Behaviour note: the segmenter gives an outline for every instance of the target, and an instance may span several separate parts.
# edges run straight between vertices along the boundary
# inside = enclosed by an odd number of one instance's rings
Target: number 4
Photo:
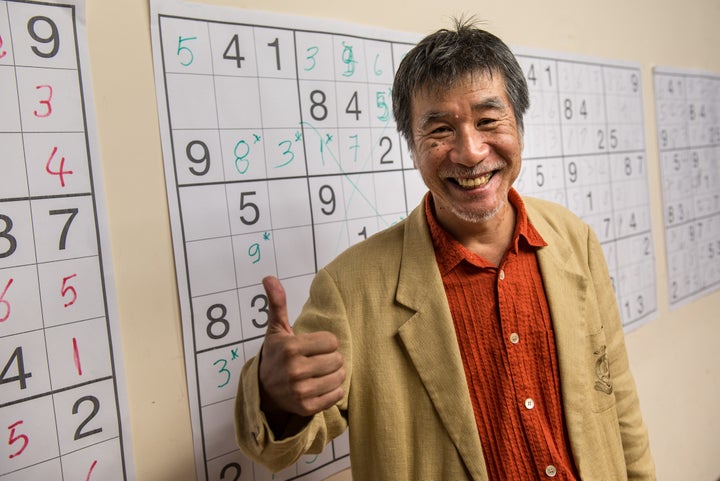
[[[14,350],[14,351],[7,363],[0,374],[0,385],[11,383],[17,381],[20,385],[20,389],[26,389],[27,387],[26,379],[33,376],[30,372],[26,373],[25,370],[22,349],[21,345]],[[9,371],[14,361],[17,361],[17,376],[7,377]]]
[[[64,176],[73,174],[73,171],[69,170],[64,170],[65,160],[66,160],[64,156],[60,158],[59,163],[59,169],[55,171],[51,169],[51,164],[58,149],[57,147],[54,147],[48,160],[45,167],[46,172],[51,175],[57,175],[63,188],[65,187],[65,180]]]
[[[237,34],[235,34],[226,48],[223,54],[223,59],[232,60],[236,60],[237,68],[241,68],[241,62],[246,58],[240,55],[239,38]]]

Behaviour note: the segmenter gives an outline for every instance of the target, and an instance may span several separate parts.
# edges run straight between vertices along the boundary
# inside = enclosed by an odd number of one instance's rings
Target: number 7
[[[71,208],[67,209],[63,209],[51,210],[49,212],[50,215],[55,215],[70,214],[64,225],[60,235],[59,244],[59,250],[66,250],[66,245],[67,237],[70,225],[77,214],[78,214],[79,210],[78,208]]]

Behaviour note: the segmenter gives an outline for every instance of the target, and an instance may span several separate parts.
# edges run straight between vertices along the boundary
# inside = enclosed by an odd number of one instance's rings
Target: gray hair
[[[441,91],[453,86],[468,75],[492,75],[499,72],[504,78],[506,92],[513,109],[520,135],[523,133],[523,116],[529,106],[529,93],[524,74],[514,55],[506,44],[496,36],[475,26],[475,19],[454,19],[455,30],[441,29],[427,36],[408,52],[401,62],[395,76],[392,90],[393,112],[398,130],[405,138],[411,150],[415,147],[412,132],[411,104],[413,95],[422,89]]]

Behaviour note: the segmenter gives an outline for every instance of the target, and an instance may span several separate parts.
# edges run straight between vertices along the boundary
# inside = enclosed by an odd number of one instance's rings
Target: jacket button
[[[533,409],[534,407],[534,400],[531,398],[527,398],[524,403],[525,407],[528,409]]]
[[[557,472],[557,471],[556,467],[552,465],[548,465],[545,470],[546,475],[551,478],[556,476]]]

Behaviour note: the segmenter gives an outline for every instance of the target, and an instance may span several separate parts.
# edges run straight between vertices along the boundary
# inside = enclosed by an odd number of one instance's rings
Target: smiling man
[[[520,196],[512,187],[521,167],[523,116],[529,103],[525,78],[511,51],[500,39],[468,22],[458,21],[454,30],[440,30],[425,38],[403,58],[393,86],[394,115],[429,192],[406,220],[352,247],[316,274],[306,306],[291,329],[282,287],[276,278],[263,279],[270,304],[268,328],[261,353],[244,367],[236,402],[236,431],[239,444],[251,458],[276,471],[288,466],[304,453],[316,453],[349,426],[353,480],[380,480],[655,480],[654,467],[627,356],[618,309],[601,248],[591,228],[561,206]]]

